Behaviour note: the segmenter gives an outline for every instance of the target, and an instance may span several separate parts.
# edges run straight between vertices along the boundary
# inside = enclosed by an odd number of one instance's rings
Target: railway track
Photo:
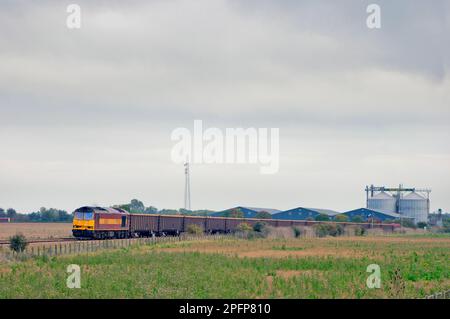
[[[66,242],[79,241],[81,240],[71,237],[64,237],[66,238],[62,238],[42,239],[31,239],[26,241],[30,244],[39,243],[53,243]],[[0,246],[5,245],[9,245],[9,241],[7,240],[0,240]]]

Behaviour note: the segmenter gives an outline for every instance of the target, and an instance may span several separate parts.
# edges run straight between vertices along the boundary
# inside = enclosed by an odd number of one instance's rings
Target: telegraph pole
[[[190,168],[188,160],[187,160],[184,165],[185,171],[185,189],[184,204],[184,208],[187,210],[191,210],[191,205],[190,186]]]

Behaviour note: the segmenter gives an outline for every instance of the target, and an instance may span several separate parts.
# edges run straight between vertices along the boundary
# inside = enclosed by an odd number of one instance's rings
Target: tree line
[[[6,209],[0,208],[0,218],[11,218],[11,221],[16,222],[72,222],[73,218],[73,214],[63,210],[52,208],[41,207],[38,211],[24,214],[18,213],[15,209],[11,208]],[[153,206],[146,207],[143,202],[137,199],[133,199],[127,204],[112,205],[114,207],[123,209],[131,213],[152,214],[175,215],[207,216],[215,211],[210,210],[188,210],[181,208],[177,210],[175,209],[163,209],[159,210]]]
[[[26,214],[17,213],[15,209],[11,208],[7,209],[6,211],[2,208],[0,208],[0,218],[3,217],[11,218],[12,221],[17,222],[72,222],[72,215],[67,213],[67,211],[53,208],[48,209],[42,206],[38,211]]]
[[[131,213],[142,214],[150,214],[173,215],[183,215],[202,216],[206,216],[210,214],[215,212],[215,211],[203,209],[204,210],[189,210],[182,208],[178,209],[164,209],[158,210],[155,206],[150,206],[146,207],[143,202],[137,199],[133,199],[127,204],[122,204],[112,206],[114,207],[123,209]]]

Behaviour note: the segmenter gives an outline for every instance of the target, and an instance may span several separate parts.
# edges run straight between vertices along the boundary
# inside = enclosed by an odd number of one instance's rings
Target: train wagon
[[[158,230],[160,234],[167,235],[176,235],[180,234],[183,230],[183,222],[184,216],[175,216],[163,215],[159,215],[159,228]]]
[[[293,225],[293,221],[291,220],[277,220],[276,222],[276,226],[274,227],[289,227]]]
[[[223,217],[207,217],[206,220],[206,224],[205,231],[209,233],[222,233],[226,232],[226,226],[227,218]]]
[[[182,231],[187,232],[189,228],[189,225],[196,225],[202,229],[202,231],[205,231],[206,229],[206,217],[198,216],[184,216],[183,219],[184,219]]]
[[[149,237],[154,236],[159,234],[159,215],[143,214],[130,214],[130,235],[133,237]]]
[[[239,224],[247,222],[246,221],[246,219],[242,218],[228,218],[227,217],[226,222],[225,232],[232,232],[236,231]]]

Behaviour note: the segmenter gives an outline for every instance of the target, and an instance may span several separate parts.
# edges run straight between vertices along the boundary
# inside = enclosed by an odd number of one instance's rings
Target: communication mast
[[[191,205],[190,186],[190,168],[189,163],[187,160],[185,164],[184,163],[185,171],[185,191],[184,204],[184,208],[187,210],[191,210]]]

